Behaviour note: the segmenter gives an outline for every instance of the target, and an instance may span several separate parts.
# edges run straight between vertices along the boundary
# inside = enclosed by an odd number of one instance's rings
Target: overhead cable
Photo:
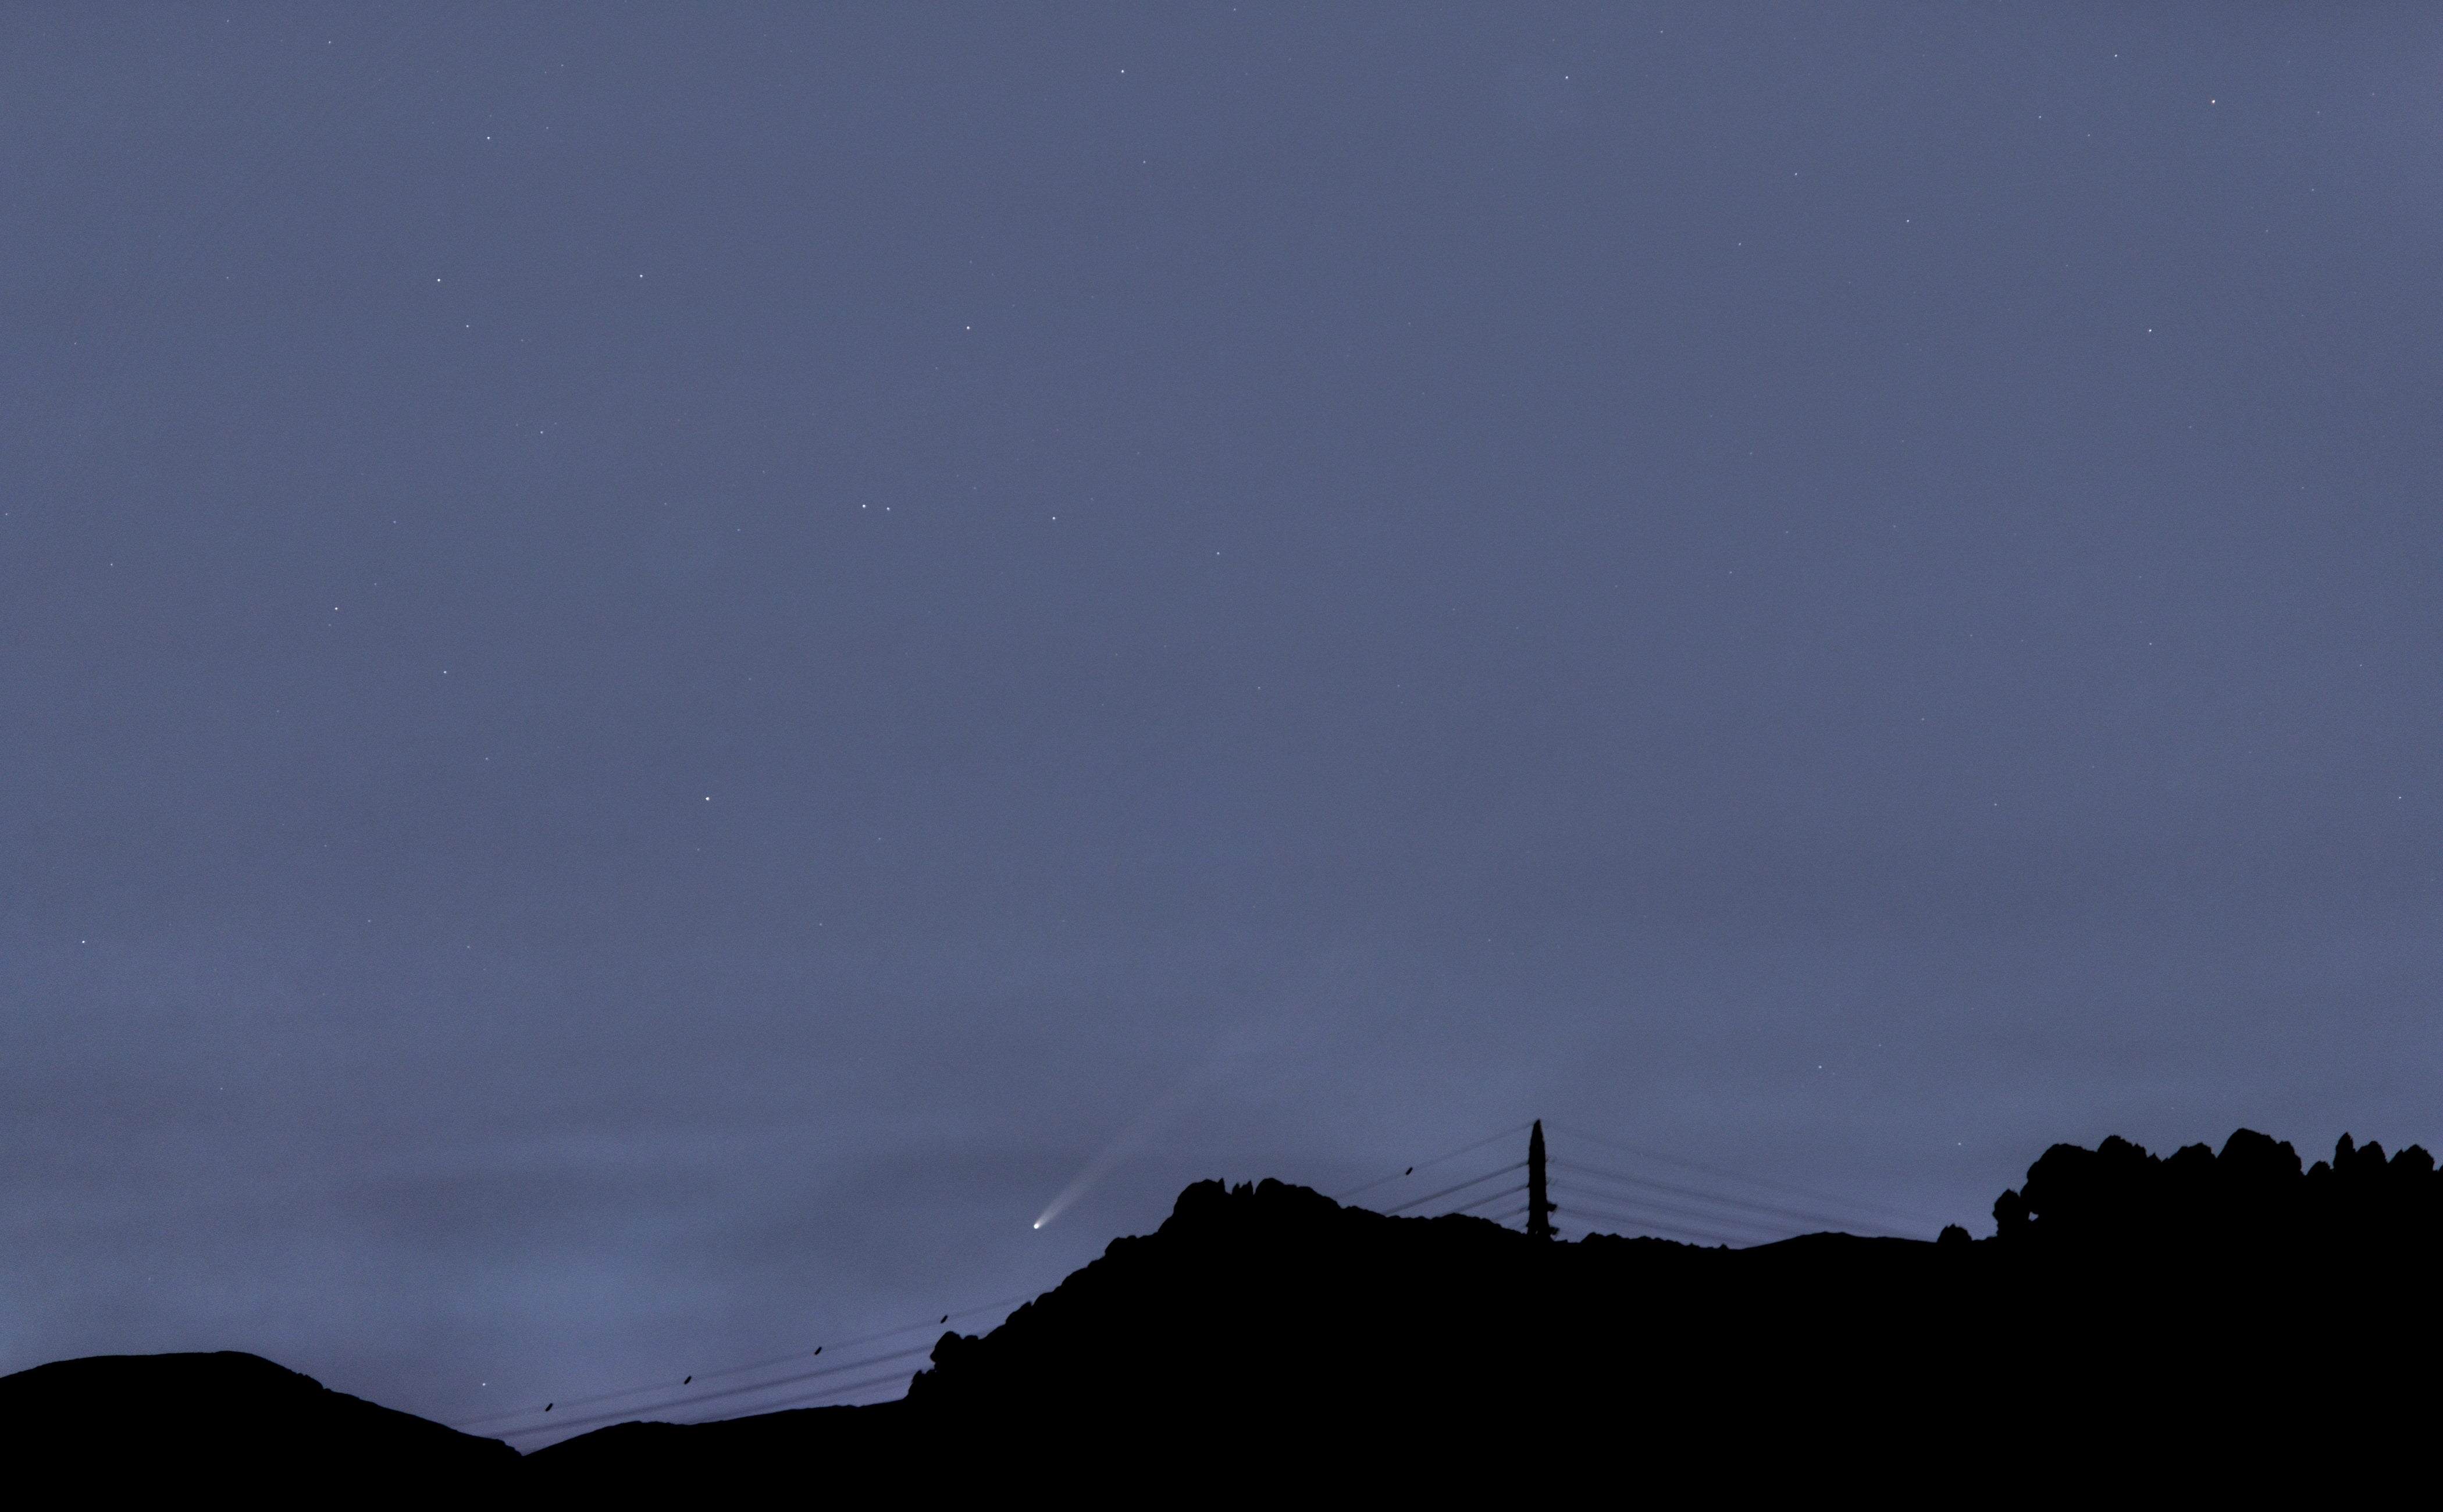
[[[1626,1209],[1653,1211],[1694,1219],[1749,1229],[1779,1237],[1791,1231],[1789,1224],[1779,1224],[1737,1213],[1713,1211],[1635,1194],[1626,1194],[1564,1181],[1552,1183],[1558,1188],[1599,1202]]]
[[[1570,1126],[1552,1124],[1553,1132],[1562,1133],[1626,1153],[1677,1166],[1724,1179],[1739,1181],[1833,1205],[1872,1211],[1920,1224],[1933,1225],[1941,1222],[1921,1213],[1832,1194],[1774,1180],[1747,1175],[1694,1162]]]
[[[688,1409],[705,1403],[783,1387],[859,1370],[889,1361],[928,1354],[933,1345],[918,1345],[881,1355],[769,1380],[679,1396],[661,1402],[645,1404],[575,1420],[575,1427],[628,1419],[638,1413]],[[513,1436],[564,1429],[573,1425],[556,1420],[540,1422],[524,1428],[510,1430],[499,1436]]]
[[[1498,1191],[1477,1198],[1467,1203],[1440,1213],[1424,1215],[1430,1217],[1442,1217],[1466,1215],[1478,1208],[1526,1193],[1530,1189],[1523,1184]]]
[[[1381,1210],[1386,1215],[1396,1215],[1408,1210],[1436,1200],[1473,1186],[1525,1168],[1528,1162],[1522,1160],[1513,1164],[1391,1208]]]
[[[953,1311],[947,1315],[931,1315],[925,1321],[876,1333],[843,1339],[827,1340],[809,1351],[800,1351],[755,1362],[692,1374],[709,1381],[816,1357],[828,1349],[835,1353],[923,1329],[941,1326],[947,1321],[1011,1306],[1033,1299],[1031,1292]],[[654,1383],[558,1401],[556,1405],[562,1409],[590,1406],[627,1397],[680,1389],[665,1379]],[[545,1412],[545,1407],[530,1407],[455,1422],[450,1426],[464,1430]]]
[[[906,1384],[916,1372],[894,1371],[858,1381],[842,1383],[813,1393],[787,1398],[759,1407],[759,1412],[785,1411],[811,1405],[828,1398],[838,1396],[882,1385],[896,1383]],[[682,1420],[688,1422],[719,1421],[718,1418]]]
[[[1860,1223],[1857,1219],[1800,1210],[1596,1168],[1571,1160],[1556,1158],[1551,1163],[1566,1171],[1646,1191],[1659,1191],[1723,1206],[1738,1208],[1798,1222],[1869,1229],[1876,1233],[1889,1232],[1883,1225]]]
[[[1448,1153],[1414,1164],[1398,1173],[1384,1176],[1334,1196],[1333,1200],[1345,1203],[1351,1197],[1385,1184],[1433,1167],[1497,1141],[1528,1131],[1532,1124],[1521,1123]]]

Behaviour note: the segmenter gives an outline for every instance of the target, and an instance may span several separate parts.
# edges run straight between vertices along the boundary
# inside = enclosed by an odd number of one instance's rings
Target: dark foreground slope
[[[2423,1153],[2353,1146],[2305,1171],[2290,1147],[2242,1130],[2218,1153],[2198,1145],[2160,1159],[2122,1140],[2049,1150],[1996,1205],[1997,1237],[1920,1242],[1819,1234],[1740,1251],[1607,1237],[1554,1244],[1470,1218],[1389,1218],[1278,1183],[1190,1186],[1157,1232],[1125,1240],[982,1339],[945,1334],[903,1403],[777,1413],[697,1426],[621,1424],[518,1459],[503,1447],[347,1397],[248,1355],[127,1357],[61,1362],[0,1380],[0,1436],[20,1477],[73,1477],[95,1489],[191,1485],[351,1502],[415,1495],[589,1505],[793,1495],[1058,1495],[1074,1501],[1187,1502],[1332,1489],[1354,1495],[1846,1493],[1911,1501],[2118,1495],[2365,1498],[2388,1479],[2422,1485],[2436,1400],[2434,1263],[2443,1247],[2443,1178]]]
[[[313,1379],[249,1354],[224,1352],[90,1357],[59,1361],[0,1378],[0,1430],[12,1478],[35,1483],[49,1503],[211,1490],[218,1494],[340,1504],[405,1493],[445,1495],[476,1492],[516,1477],[523,1467],[516,1452],[499,1440],[480,1438],[327,1389]]]
[[[921,1480],[944,1488],[1098,1487],[1111,1493],[1343,1482],[1388,1489],[1573,1484],[1592,1469],[1642,1485],[1861,1487],[1975,1495],[2145,1484],[2162,1492],[2306,1480],[2327,1487],[2415,1453],[2433,1407],[2431,1275],[2442,1183],[2417,1151],[2390,1160],[2346,1149],[2337,1165],[2304,1174],[2288,1146],[2242,1131],[2219,1156],[2200,1145],[2162,1161],[2118,1139],[2094,1152],[2056,1146],[1998,1206],[1999,1237],[1930,1243],[1823,1234],[1735,1252],[1644,1239],[1547,1243],[1478,1220],[1385,1218],[1284,1184],[1191,1186],[1155,1234],[1128,1239],[983,1339],[945,1335],[904,1404],[786,1413],[693,1429],[633,1425],[565,1442],[529,1460],[540,1480],[563,1485],[674,1484],[707,1491],[771,1474],[815,1474],[834,1485]]]

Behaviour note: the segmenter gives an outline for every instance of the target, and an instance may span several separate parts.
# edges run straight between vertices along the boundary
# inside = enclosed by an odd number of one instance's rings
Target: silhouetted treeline
[[[2117,1136],[2093,1150],[2057,1143],[2030,1167],[2023,1189],[2005,1192],[1993,1208],[1999,1239],[2011,1246],[2066,1251],[2134,1246],[2199,1249],[2397,1255],[2434,1244],[2443,1221],[2443,1182],[2429,1153],[2413,1144],[2388,1159],[2379,1143],[2358,1144],[2345,1133],[2331,1158],[2305,1170],[2292,1145],[2243,1128],[2232,1135],[2219,1156],[2205,1144],[2193,1144],[2161,1158]]]
[[[1191,1185],[1155,1233],[1114,1241],[1102,1256],[981,1338],[945,1333],[903,1403],[781,1412],[693,1427],[632,1423],[579,1436],[508,1466],[534,1494],[600,1497],[744,1495],[767,1489],[1190,1501],[1254,1495],[1610,1494],[1855,1494],[1919,1501],[2368,1494],[2379,1477],[2418,1473],[2431,1396],[2438,1177],[2425,1153],[2354,1146],[2304,1172],[2291,1147],[2242,1130],[2218,1154],[2196,1145],[2159,1158],[2122,1140],[2049,1150],[1996,1206],[1998,1235],[1978,1243],[1955,1227],[1935,1242],[1816,1234],[1736,1251],[1632,1237],[1547,1242],[1474,1218],[1389,1218],[1280,1183]]]

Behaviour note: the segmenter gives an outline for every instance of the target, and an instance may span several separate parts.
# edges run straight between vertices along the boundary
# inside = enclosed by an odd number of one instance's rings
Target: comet
[[[1290,1030],[1297,1026],[1295,1002],[1284,1000],[1263,1018],[1240,1028],[1205,1064],[1156,1101],[1153,1105],[1090,1159],[1032,1223],[1033,1230],[1043,1230],[1105,1176],[1137,1152],[1158,1133],[1204,1096],[1233,1082],[1251,1066],[1283,1050]]]
[[[1111,1171],[1126,1160],[1195,1100],[1197,1079],[1192,1079],[1166,1095],[1093,1157],[1031,1224],[1034,1230],[1043,1230]]]

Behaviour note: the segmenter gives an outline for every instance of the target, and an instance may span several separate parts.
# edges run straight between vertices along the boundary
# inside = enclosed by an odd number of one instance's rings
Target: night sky
[[[1206,1175],[1348,1187],[1533,1118],[1990,1233],[1989,1205],[2048,1143],[2122,1134],[2160,1150],[2253,1126],[2301,1144],[2443,1139],[2443,15],[2430,6],[1722,5],[1652,7],[9,7],[0,49],[0,1371],[96,1352],[247,1348],[386,1404],[447,1419],[749,1359],[1047,1286]],[[1101,1176],[1041,1230],[1031,1223],[1090,1165]]]

